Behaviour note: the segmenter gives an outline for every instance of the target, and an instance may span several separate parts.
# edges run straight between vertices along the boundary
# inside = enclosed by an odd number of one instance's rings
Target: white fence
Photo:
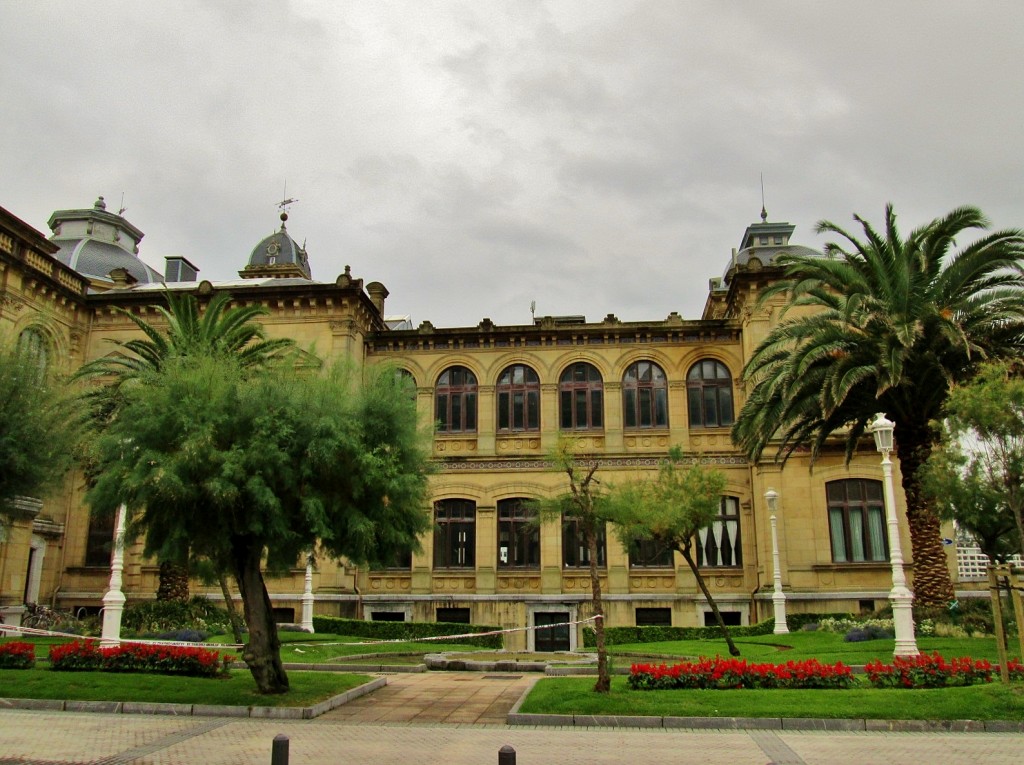
[[[978,547],[957,546],[957,568],[960,581],[987,581],[989,560]],[[1009,562],[1017,566],[1024,566],[1024,557],[1018,555],[1010,558]]]

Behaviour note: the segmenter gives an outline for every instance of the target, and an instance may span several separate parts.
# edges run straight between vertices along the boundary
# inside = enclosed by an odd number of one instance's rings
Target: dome
[[[122,267],[139,283],[163,282],[163,276],[138,258],[138,246],[144,234],[120,215],[107,212],[104,200],[101,195],[91,209],[65,210],[53,212],[48,224],[52,231],[51,241],[60,248],[53,256],[84,276],[109,281],[111,271]]]
[[[279,230],[260,241],[251,252],[247,267],[241,274],[248,277],[261,276],[296,276],[310,279],[311,275],[306,250],[295,242],[287,231],[285,223],[288,217],[286,213],[281,213],[282,224]]]

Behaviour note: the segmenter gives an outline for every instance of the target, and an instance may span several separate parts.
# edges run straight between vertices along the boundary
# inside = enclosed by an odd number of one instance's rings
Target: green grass
[[[365,675],[328,672],[289,672],[290,690],[288,694],[264,696],[258,693],[249,671],[234,670],[228,678],[214,679],[170,676],[142,673],[78,672],[58,672],[39,668],[30,670],[0,670],[0,696],[10,698],[56,699],[68,700],[119,701],[256,706],[308,706],[367,682],[371,679]]]
[[[985,720],[1024,720],[1024,684],[1005,686],[998,683],[961,688],[906,690],[882,690],[867,688],[844,690],[691,690],[629,691],[624,677],[614,677],[610,694],[593,693],[594,678],[543,678],[533,688],[519,712],[541,714],[579,714],[704,717],[791,717],[943,720],[962,719]]]
[[[349,656],[363,656],[367,655],[384,656],[395,653],[422,656],[428,653],[463,651],[470,651],[479,648],[474,646],[438,643],[434,641],[418,642],[384,643],[365,645],[358,644],[368,642],[363,638],[316,633],[316,634],[285,632],[279,633],[282,642],[281,657],[284,662],[326,663]],[[209,641],[230,642],[229,636],[217,636]],[[382,659],[379,663],[387,663]]]
[[[742,658],[764,662],[781,663],[787,661],[814,658],[825,663],[842,662],[849,665],[862,665],[874,659],[891,662],[894,649],[894,640],[876,640],[852,643],[845,642],[842,635],[817,631],[813,632],[796,632],[785,635],[769,635],[734,639]],[[677,656],[681,659],[729,654],[724,640],[693,640],[652,643],[639,643],[610,646],[610,654],[656,655]],[[974,638],[918,637],[917,642],[920,651],[931,654],[937,651],[946,658],[966,656],[997,662],[996,638]],[[1007,648],[1010,656],[1019,656],[1019,644],[1014,643]],[[626,655],[617,660],[620,665],[632,662]]]

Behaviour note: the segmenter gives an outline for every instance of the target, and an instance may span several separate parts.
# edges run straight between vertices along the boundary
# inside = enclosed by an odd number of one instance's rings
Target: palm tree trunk
[[[593,691],[600,693],[608,693],[610,689],[610,675],[605,635],[605,623],[601,584],[598,567],[598,536],[596,530],[588,527],[585,531],[586,541],[589,553],[589,565],[592,593],[592,609],[595,620],[594,627],[598,661],[598,678]]]
[[[188,567],[165,560],[159,563],[158,576],[158,589],[156,595],[156,601],[187,601],[190,595],[189,576],[190,576]]]
[[[920,468],[932,453],[932,442],[927,425],[919,425],[904,420],[896,425],[896,452],[899,460],[907,509],[907,516],[911,539],[913,566],[913,588],[915,605],[936,608],[944,608],[956,598],[942,541],[940,521],[931,508],[927,507],[918,473]]]
[[[269,596],[260,569],[263,547],[245,539],[235,537],[233,543],[235,576],[240,592],[250,638],[242,654],[260,693],[266,694],[285,693],[289,690],[289,683],[280,656],[280,643]]]
[[[717,606],[691,554],[690,544],[688,543],[679,550],[695,577],[699,587],[712,611],[716,621],[723,634],[731,656],[740,656],[740,652],[733,640]]]

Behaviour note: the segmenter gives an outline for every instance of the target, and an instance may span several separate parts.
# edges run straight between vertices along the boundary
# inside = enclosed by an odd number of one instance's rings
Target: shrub
[[[29,669],[33,667],[35,663],[34,645],[23,642],[13,641],[0,644],[0,669]]]
[[[109,648],[102,648],[94,641],[77,641],[63,645],[51,647],[49,655],[51,669],[58,671],[82,671],[149,672],[204,677],[215,677],[226,671],[225,667],[231,658],[227,656],[222,658],[219,652],[196,647],[167,646],[152,644],[125,643]]]
[[[153,601],[131,605],[125,608],[122,620],[123,628],[136,634],[160,634],[183,630],[194,630],[214,634],[230,632],[230,624],[226,610],[217,607],[208,599],[202,596],[195,596],[187,601]]]
[[[893,627],[893,619],[856,619],[843,617],[837,618],[827,617],[821,619],[818,624],[819,631],[840,634],[845,634],[854,629],[866,630],[872,628],[887,632],[891,638]]]
[[[868,625],[863,627],[856,627],[848,631],[844,637],[844,642],[862,642],[879,639],[893,639],[894,633],[877,625]]]
[[[373,640],[400,640],[413,641],[453,634],[480,633],[496,631],[501,628],[490,626],[436,622],[403,622],[367,621],[324,616],[314,616],[313,620],[315,632],[367,638]],[[489,648],[501,649],[503,645],[503,635],[476,635],[464,638],[448,640],[443,642],[473,645]]]
[[[799,689],[847,689],[855,683],[850,667],[840,663],[832,665],[822,664],[815,659],[788,662],[784,664],[752,663],[742,659],[717,657],[713,659],[702,658],[697,662],[683,662],[672,666],[647,664],[632,664],[627,684],[633,690],[692,689],[755,689],[776,688]]]
[[[923,654],[912,657],[894,657],[893,664],[885,664],[877,660],[865,664],[865,672],[870,683],[877,688],[933,688],[969,685],[992,682],[996,668],[987,660],[964,657],[945,660],[937,652],[931,655]],[[1024,680],[1024,665],[1014,658],[1006,665],[1012,680]]]

